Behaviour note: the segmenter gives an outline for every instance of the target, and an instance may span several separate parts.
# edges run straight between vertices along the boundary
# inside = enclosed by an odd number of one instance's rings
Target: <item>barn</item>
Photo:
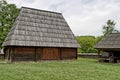
[[[13,61],[31,61],[48,60],[60,60],[73,59],[77,59],[77,48],[80,47],[74,35],[69,26],[65,20],[61,13],[49,11],[35,9],[26,7],[22,7],[20,10],[20,12],[15,21],[11,30],[8,34],[3,44],[5,54],[5,58],[8,60]]]
[[[120,33],[112,33],[108,35],[104,38],[97,44],[96,44],[95,48],[99,50],[98,53],[99,57],[99,61],[107,61],[113,63],[120,62]]]

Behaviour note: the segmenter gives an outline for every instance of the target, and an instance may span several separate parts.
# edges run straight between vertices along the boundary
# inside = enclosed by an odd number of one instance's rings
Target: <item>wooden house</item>
[[[73,59],[77,59],[77,48],[80,47],[80,46],[76,40],[76,39],[71,30],[69,26],[63,17],[61,13],[54,12],[42,10],[35,9],[24,7],[22,7],[18,16],[15,21],[11,30],[8,34],[3,44],[4,48],[5,56],[6,59],[13,61],[29,61],[48,60],[56,60]]]
[[[99,56],[99,60],[102,61],[116,62],[120,62],[120,33],[112,33],[108,35],[99,42],[95,47],[95,48],[99,50],[98,54]],[[104,55],[102,55],[103,52]]]

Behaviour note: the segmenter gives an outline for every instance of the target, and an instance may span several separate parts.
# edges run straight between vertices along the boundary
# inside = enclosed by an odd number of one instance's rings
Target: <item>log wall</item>
[[[13,48],[13,54],[12,52],[13,56],[13,60],[15,60],[15,61],[17,60],[20,61],[18,60],[22,61],[20,60],[25,61],[30,61],[35,59],[35,48],[29,47],[22,48],[20,47],[17,47]]]
[[[31,61],[46,60],[57,60],[72,59],[77,59],[77,49],[75,48],[57,48],[43,47],[10,47],[6,52],[6,58],[9,60],[13,59],[11,60],[14,61]]]
[[[59,48],[43,48],[43,50],[42,59],[49,60],[59,60],[60,55],[59,50]]]
[[[75,59],[77,56],[77,49],[71,48],[62,48],[61,51],[61,55],[62,59]]]

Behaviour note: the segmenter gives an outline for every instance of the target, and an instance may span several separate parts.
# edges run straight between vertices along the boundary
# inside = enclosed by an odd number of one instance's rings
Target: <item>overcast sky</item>
[[[90,35],[97,36],[102,35],[102,28],[104,24],[105,24],[108,19],[114,20],[116,23],[116,29],[120,31],[120,0],[7,0],[8,3],[12,3],[16,4],[19,8],[22,6],[27,7],[39,9],[53,11],[57,12],[61,12],[65,18],[69,25],[75,35]]]

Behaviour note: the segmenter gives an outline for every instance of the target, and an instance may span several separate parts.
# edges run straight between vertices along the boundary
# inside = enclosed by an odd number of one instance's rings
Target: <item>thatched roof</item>
[[[63,17],[61,13],[54,12],[41,10],[34,9],[30,8],[22,7],[20,12],[14,23],[14,24],[11,30],[7,36],[3,44],[3,46],[34,46],[43,47],[41,46],[48,47],[71,47],[75,48],[80,47],[80,46],[76,40],[76,39],[73,34],[67,23]]]
[[[120,33],[113,33],[108,35],[100,41],[95,47],[95,48],[100,49],[120,49]]]

